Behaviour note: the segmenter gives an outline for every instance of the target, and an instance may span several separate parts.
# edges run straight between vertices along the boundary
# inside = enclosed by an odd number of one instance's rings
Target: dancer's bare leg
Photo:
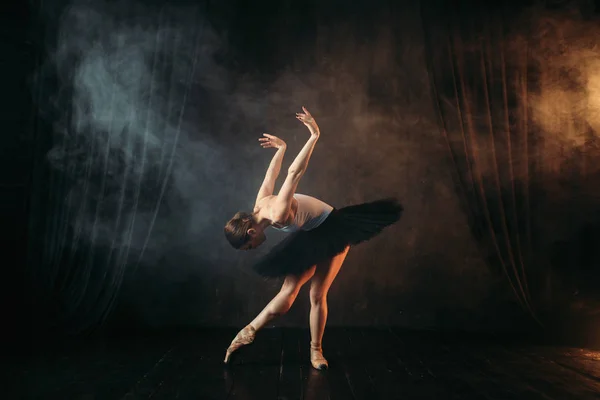
[[[310,353],[312,366],[317,369],[326,369],[328,364],[322,353],[322,341],[328,313],[327,300],[327,294],[331,285],[336,277],[348,253],[349,246],[343,252],[335,256],[328,262],[317,265],[314,275],[311,282],[310,293],[310,300],[311,304],[310,315],[311,351]]]
[[[227,350],[224,362],[228,364],[231,354],[243,346],[253,342],[256,332],[264,327],[264,326],[275,318],[284,314],[290,309],[298,294],[302,286],[314,275],[316,266],[314,266],[299,276],[287,276],[279,292],[256,317],[253,321],[238,333],[231,343]]]
[[[314,275],[316,266],[314,266],[299,276],[290,276],[286,277],[282,286],[279,292],[256,317],[250,324],[255,330],[259,330],[275,318],[284,314],[287,313],[293,304],[302,286]]]

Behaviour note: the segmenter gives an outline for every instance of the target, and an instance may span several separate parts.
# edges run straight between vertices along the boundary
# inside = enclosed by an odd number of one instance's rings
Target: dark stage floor
[[[226,369],[222,364],[225,350],[236,331],[209,331],[131,339],[98,340],[65,344],[46,351],[37,351],[33,359],[14,359],[8,367],[8,394],[7,399],[261,399],[518,399],[591,399],[600,397],[600,353],[584,349],[503,342],[475,336],[468,337],[430,332],[409,332],[401,330],[345,329],[332,327],[327,330],[324,344],[325,354],[330,362],[330,370],[323,372],[313,370],[308,363],[309,336],[307,330],[269,329],[260,332],[254,344],[250,346]]]

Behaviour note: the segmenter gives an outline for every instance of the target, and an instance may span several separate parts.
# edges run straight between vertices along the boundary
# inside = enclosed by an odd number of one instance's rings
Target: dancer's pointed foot
[[[322,349],[320,345],[315,345],[311,342],[310,356],[310,360],[313,367],[318,370],[324,370],[328,369],[328,362],[325,358],[322,353]]]
[[[240,331],[238,333],[232,341],[226,352],[224,363],[227,364],[230,362],[231,355],[240,348],[244,346],[252,343],[255,339],[256,331],[251,325],[248,325]]]

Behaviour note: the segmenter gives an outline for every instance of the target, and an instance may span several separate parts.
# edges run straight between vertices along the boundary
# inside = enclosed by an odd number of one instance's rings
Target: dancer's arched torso
[[[295,232],[299,230],[303,230],[308,231],[314,229],[324,222],[334,208],[332,206],[318,199],[310,196],[297,193],[293,195],[295,200],[289,217],[285,224],[273,224],[272,227],[277,230],[285,232]]]

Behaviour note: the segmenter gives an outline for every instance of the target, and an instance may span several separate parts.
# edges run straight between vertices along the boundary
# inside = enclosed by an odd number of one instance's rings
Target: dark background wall
[[[280,282],[263,282],[249,270],[250,262],[282,237],[272,232],[266,245],[255,254],[233,252],[223,237],[222,226],[237,209],[249,209],[272,154],[256,145],[262,131],[278,135],[289,143],[284,171],[308,135],[292,116],[304,104],[315,116],[324,132],[299,190],[338,206],[394,195],[400,198],[406,210],[402,221],[374,240],[352,250],[329,295],[330,325],[398,325],[416,327],[484,329],[526,327],[532,322],[531,311],[520,307],[507,278],[493,261],[494,253],[474,232],[470,204],[459,195],[456,165],[452,163],[437,104],[448,99],[431,86],[438,67],[442,67],[433,38],[451,37],[442,3],[402,5],[397,2],[266,2],[226,1],[182,2],[82,2],[29,5],[35,22],[29,34],[40,61],[28,76],[37,118],[35,127],[27,126],[34,151],[29,211],[25,304],[29,305],[28,317],[34,327],[79,333],[103,322],[111,328],[243,325],[256,314],[277,291]],[[306,325],[309,311],[305,290],[281,324]],[[527,270],[533,281],[544,281],[546,268],[538,265]],[[532,301],[535,311],[551,315],[544,301]],[[504,9],[505,15],[523,15],[523,5]],[[467,13],[453,15],[455,23],[474,17]]]
[[[6,324],[10,327],[7,333],[20,332],[22,327],[29,321],[29,315],[24,305],[29,296],[25,294],[25,284],[28,280],[25,275],[28,210],[28,206],[31,184],[31,167],[34,156],[33,147],[34,142],[32,125],[36,113],[32,106],[31,96],[29,90],[28,79],[35,67],[36,52],[32,43],[30,17],[27,4],[6,4],[0,16],[0,37],[2,38],[0,46],[0,62],[3,79],[3,94],[0,98],[0,119],[3,124],[3,139],[0,148],[1,171],[0,178],[0,214],[2,218],[0,233],[0,240],[3,256],[2,266],[3,277],[0,281],[0,311]]]

